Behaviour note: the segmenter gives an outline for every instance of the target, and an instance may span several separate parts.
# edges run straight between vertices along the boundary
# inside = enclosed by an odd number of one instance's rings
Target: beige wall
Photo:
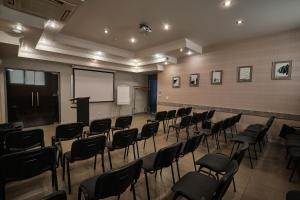
[[[76,116],[75,109],[70,108],[72,103],[68,100],[72,98],[71,87],[71,81],[72,69],[70,65],[59,63],[20,58],[3,58],[3,63],[0,67],[0,122],[6,121],[5,88],[4,72],[4,68],[23,68],[36,70],[51,71],[60,73],[60,86],[61,118],[61,122],[72,122],[76,120]],[[94,103],[90,104],[90,118],[93,119],[99,118],[110,117],[121,115],[132,114],[133,106],[133,100],[130,106],[125,106],[120,108],[116,106],[115,102],[101,103]],[[123,72],[115,72],[115,86],[120,84],[124,84],[132,86],[147,86],[147,75],[129,73]],[[139,104],[137,105],[136,112],[145,112],[147,108],[147,93],[140,93],[139,96]]]
[[[205,48],[203,55],[198,55],[187,57],[179,61],[179,64],[166,67],[165,71],[158,73],[158,101],[198,105],[232,108],[260,111],[273,112],[292,114],[300,114],[300,28],[298,30],[252,39],[242,41],[234,43]],[[281,61],[284,60],[293,60],[292,80],[271,80],[271,66],[273,61]],[[237,66],[249,66],[253,66],[253,81],[249,83],[237,83]],[[210,79],[212,70],[223,70],[223,84],[213,86]],[[200,87],[189,87],[189,73],[200,73]],[[172,76],[181,76],[181,88],[172,88],[171,82]]]

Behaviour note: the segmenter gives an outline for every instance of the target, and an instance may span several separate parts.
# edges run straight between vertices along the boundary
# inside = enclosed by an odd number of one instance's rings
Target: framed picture
[[[222,80],[223,70],[215,70],[217,71],[212,71],[211,74],[211,84],[214,85],[220,85],[222,84]]]
[[[200,74],[190,74],[189,79],[189,83],[190,87],[198,87],[199,85]]]
[[[172,78],[172,87],[175,88],[180,88],[180,76],[176,76]]]
[[[272,80],[289,80],[291,79],[292,65],[292,61],[280,61],[276,62],[273,62],[272,65]]]
[[[252,68],[254,67],[250,66],[241,66],[237,68],[238,70],[237,69],[238,73],[238,80],[236,81],[241,82],[252,82]]]

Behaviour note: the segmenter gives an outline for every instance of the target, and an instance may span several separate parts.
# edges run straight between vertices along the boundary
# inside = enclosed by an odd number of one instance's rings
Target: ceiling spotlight
[[[163,57],[163,54],[157,53],[153,55],[155,59],[156,57],[158,59]]]
[[[181,48],[179,50],[180,52],[184,52],[182,51],[185,49]]]
[[[226,7],[230,7],[232,3],[231,0],[225,0],[224,3],[225,8]]]
[[[240,25],[244,24],[244,20],[240,19],[236,21],[237,26],[238,25]]]
[[[24,29],[23,25],[20,23],[16,24],[13,28],[12,31],[16,33],[22,33]]]
[[[187,53],[187,55],[192,55],[193,53],[193,52],[189,50]]]
[[[163,27],[164,30],[168,31],[170,29],[170,25],[168,24],[164,24]]]
[[[57,22],[54,20],[49,20],[45,23],[45,27],[48,27],[52,29],[55,29],[59,27]]]
[[[103,52],[99,51],[96,51],[95,54],[99,56],[103,55]]]
[[[109,32],[109,31],[106,27],[104,30],[105,35],[106,34],[110,33]]]
[[[137,42],[136,41],[136,40],[133,36],[131,39],[130,37],[130,42],[133,43]]]
[[[166,62],[164,62],[164,65],[168,65],[169,64],[166,60]]]

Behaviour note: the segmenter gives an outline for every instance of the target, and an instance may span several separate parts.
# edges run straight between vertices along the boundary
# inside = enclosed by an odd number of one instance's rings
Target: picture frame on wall
[[[189,79],[189,83],[190,87],[199,87],[200,75],[201,74],[190,74]]]
[[[180,76],[176,76],[172,77],[172,87],[175,88],[180,88]]]
[[[238,68],[237,66],[238,77],[237,81],[240,82],[252,82],[252,75],[253,67],[251,66],[239,66]]]
[[[222,83],[223,70],[214,70],[216,71],[212,71],[211,74],[211,84],[214,85],[221,85]]]
[[[272,77],[271,75],[272,80],[291,80],[292,66],[292,61],[290,60],[288,61],[281,61],[273,62],[272,65]]]

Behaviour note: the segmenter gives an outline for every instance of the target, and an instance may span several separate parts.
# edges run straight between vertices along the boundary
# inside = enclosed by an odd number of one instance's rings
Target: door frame
[[[34,69],[28,68],[8,67],[4,67],[3,73],[4,79],[4,92],[5,96],[4,100],[5,108],[5,121],[8,122],[8,105],[7,100],[8,96],[7,91],[7,81],[6,72],[8,69],[17,70],[23,70],[36,71],[40,72],[55,73],[58,75],[58,113],[59,111],[58,116],[59,120],[58,123],[61,123],[61,79],[60,72],[53,71],[41,70]]]

